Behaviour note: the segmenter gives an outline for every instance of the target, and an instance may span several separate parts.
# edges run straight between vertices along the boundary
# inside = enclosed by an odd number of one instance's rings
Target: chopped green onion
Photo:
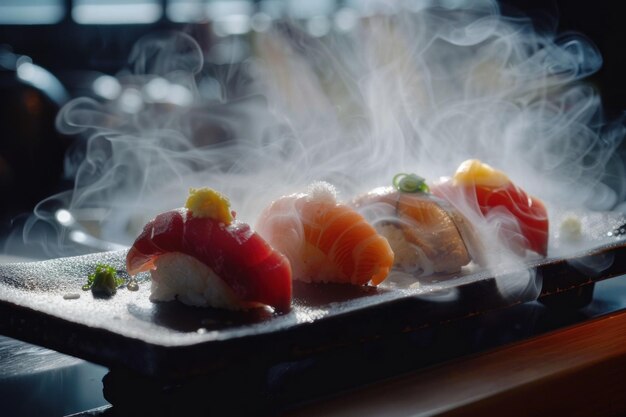
[[[422,192],[429,192],[429,188],[426,183],[424,178],[414,174],[399,173],[393,177],[392,181],[393,185],[398,191],[411,193]]]
[[[97,264],[95,272],[88,275],[87,283],[81,288],[86,291],[91,290],[95,294],[101,294],[110,296],[115,294],[118,287],[125,282],[123,278],[118,277],[116,269],[108,265],[102,264]]]

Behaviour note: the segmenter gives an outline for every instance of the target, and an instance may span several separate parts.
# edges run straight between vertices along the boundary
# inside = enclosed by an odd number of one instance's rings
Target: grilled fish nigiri
[[[374,228],[368,224],[364,218],[349,206],[337,203],[334,187],[327,183],[319,182],[311,185],[307,193],[285,196],[273,202],[261,215],[257,223],[256,229],[272,246],[286,255],[292,267],[294,279],[310,282],[331,282],[364,285],[370,283],[376,285],[382,282],[387,276],[393,264],[393,253],[386,239],[378,234]]]
[[[143,271],[150,271],[152,276],[151,301],[166,301],[177,299],[186,304],[198,306],[208,306],[231,309],[244,309],[261,305],[269,305],[280,311],[286,311],[290,309],[292,287],[289,261],[269,245],[245,223],[234,220],[234,213],[230,212],[228,200],[213,190],[205,188],[191,191],[185,207],[160,214],[147,224],[128,252],[126,260],[128,274],[133,275]]]
[[[394,179],[394,187],[380,187],[356,198],[353,202],[354,207],[368,219],[389,242],[395,254],[395,267],[407,272],[424,275],[435,273],[456,273],[474,257],[480,258],[480,253],[469,223],[447,203],[429,193],[423,179],[415,175],[401,174]],[[471,245],[466,244],[466,240],[470,241]]]
[[[498,232],[501,243],[522,257],[528,249],[545,257],[548,251],[549,229],[548,214],[545,206],[541,200],[528,194],[516,185],[502,172],[476,159],[472,159],[463,162],[451,179],[433,187],[433,193],[455,205],[464,205],[477,208],[485,219],[499,222]]]

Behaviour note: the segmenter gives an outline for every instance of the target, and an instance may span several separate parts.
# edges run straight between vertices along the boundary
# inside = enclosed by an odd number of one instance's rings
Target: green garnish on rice
[[[425,181],[425,179],[415,174],[399,173],[393,177],[392,184],[398,191],[411,193],[422,192],[426,193],[429,192],[429,188]]]

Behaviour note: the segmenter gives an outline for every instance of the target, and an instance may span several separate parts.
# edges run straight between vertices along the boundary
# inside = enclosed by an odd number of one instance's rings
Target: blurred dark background
[[[382,2],[351,0],[265,0],[261,1],[233,0],[0,0],[0,246],[3,237],[43,198],[71,187],[72,175],[63,165],[63,155],[76,139],[62,136],[55,131],[54,120],[57,110],[70,98],[78,96],[98,96],[97,81],[104,90],[100,94],[105,100],[108,93],[115,94],[115,87],[105,75],[114,75],[125,67],[133,44],[143,35],[160,30],[180,30],[188,33],[198,40],[207,60],[209,72],[224,66],[235,66],[250,53],[245,41],[255,32],[266,30],[271,21],[287,17],[300,20],[313,36],[322,36],[332,30],[349,30],[350,18],[375,11]],[[626,32],[619,2],[605,0],[593,2],[557,0],[545,1],[506,0],[501,2],[504,14],[515,16],[524,14],[532,17],[538,29],[561,32],[574,31],[583,33],[596,44],[604,58],[604,66],[589,79],[600,91],[607,117],[614,119],[621,116],[626,106],[626,59],[622,50],[626,40]],[[239,51],[229,55],[227,65],[219,55],[218,45],[225,42]],[[397,4],[409,5],[411,1],[398,0]]]
[[[606,0],[594,2],[575,0],[508,0],[500,1],[504,14],[522,13],[531,17],[537,26],[545,29],[550,28],[556,30],[556,33],[577,32],[586,35],[598,48],[604,60],[603,67],[589,79],[600,91],[607,116],[611,119],[621,116],[626,108],[626,78],[622,75],[626,74],[626,57],[623,52],[626,44],[626,28],[621,10],[620,4]]]

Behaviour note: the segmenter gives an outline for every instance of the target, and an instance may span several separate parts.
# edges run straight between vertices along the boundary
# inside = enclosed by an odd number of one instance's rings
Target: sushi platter
[[[493,273],[488,270],[466,269],[454,276],[437,276],[418,279],[391,275],[389,284],[377,287],[294,282],[292,309],[285,313],[276,313],[266,307],[237,312],[188,306],[178,302],[150,302],[149,274],[138,274],[138,291],[130,291],[122,286],[113,297],[99,297],[81,289],[88,274],[100,263],[112,265],[124,276],[126,250],[36,262],[0,265],[0,333],[86,359],[113,368],[125,368],[142,375],[175,378],[206,374],[225,369],[245,359],[255,363],[299,360],[313,354],[338,349],[388,337],[537,299],[549,298],[592,286],[594,282],[626,273],[626,240],[621,237],[607,238],[606,231],[601,238],[575,254],[530,261],[521,269]],[[503,291],[503,283],[525,277],[521,285],[509,291]]]

